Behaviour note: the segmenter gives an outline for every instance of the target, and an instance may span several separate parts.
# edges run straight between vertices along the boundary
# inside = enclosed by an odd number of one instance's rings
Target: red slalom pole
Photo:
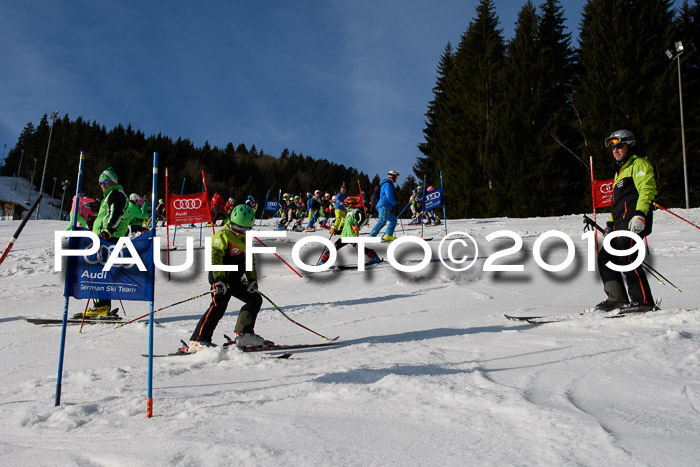
[[[694,224],[680,216],[674,213],[654,202],[653,204],[657,207],[671,214],[676,217],[693,226],[699,229],[700,229],[700,227]]]
[[[18,227],[10,241],[0,257],[0,264],[2,264],[5,259],[31,216],[34,211],[37,207],[39,203],[43,196],[43,193],[40,193],[38,197],[35,201],[28,213],[22,221]]]

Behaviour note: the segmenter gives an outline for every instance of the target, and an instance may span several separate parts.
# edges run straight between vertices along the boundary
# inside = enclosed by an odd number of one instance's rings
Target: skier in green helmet
[[[211,265],[237,265],[239,271],[210,271],[207,276],[212,287],[212,302],[199,321],[191,337],[189,347],[180,350],[190,352],[196,352],[212,345],[212,335],[218,323],[225,313],[229,301],[233,296],[245,303],[240,310],[235,327],[236,343],[237,347],[258,347],[272,343],[255,334],[254,329],[257,316],[262,304],[262,298],[258,291],[257,276],[254,256],[252,271],[245,271],[246,253],[246,232],[252,228],[255,220],[254,212],[248,205],[242,204],[235,207],[231,213],[227,228],[219,230],[212,238]]]

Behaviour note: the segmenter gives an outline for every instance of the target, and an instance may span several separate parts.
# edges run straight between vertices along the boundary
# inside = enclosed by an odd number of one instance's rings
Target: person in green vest
[[[130,219],[128,198],[119,182],[113,167],[109,167],[100,174],[98,182],[103,193],[103,198],[96,218],[94,222],[92,231],[105,241],[116,243],[120,237],[127,236]],[[93,307],[84,312],[87,318],[102,318],[109,317],[111,313],[111,299],[95,299]]]
[[[143,213],[139,205],[143,203],[143,199],[136,193],[132,193],[129,197],[129,212],[131,219],[129,223],[129,227],[132,233],[139,233],[143,232],[143,224],[148,216]]]

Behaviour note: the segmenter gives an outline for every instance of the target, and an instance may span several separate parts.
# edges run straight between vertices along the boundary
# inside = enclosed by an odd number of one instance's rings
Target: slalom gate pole
[[[263,297],[278,311],[286,318],[293,323],[314,334],[324,339],[324,340],[335,341],[340,337],[338,336],[332,339],[322,335],[315,331],[314,331],[307,327],[297,322],[292,319],[286,314],[268,297],[263,293],[258,290],[257,293]]]
[[[178,224],[176,224],[174,229],[173,242],[173,248],[174,246],[175,240],[178,227]],[[184,194],[184,190],[186,178],[183,178],[183,180],[181,190],[181,196]]]
[[[69,257],[66,272],[64,286],[64,295],[65,299],[62,323],[61,337],[56,391],[55,398],[55,406],[59,406],[61,397],[63,367],[65,348],[67,325],[69,302],[68,279],[68,273],[71,269],[71,264],[75,264],[77,257]],[[78,198],[78,193],[80,193],[82,186],[83,170],[85,158],[84,154],[81,150],[76,186],[76,201],[73,207],[73,214],[71,224],[71,230],[75,230],[77,224],[78,210],[80,202]],[[73,237],[69,241],[69,246],[76,241]]]
[[[166,306],[153,311],[154,314],[158,312],[177,305],[202,297],[206,295],[209,295],[211,291],[208,291],[204,293],[190,298],[188,298],[180,301]],[[150,310],[149,313],[143,315],[123,323],[120,323],[117,327],[117,329],[149,316],[150,314]]]
[[[302,278],[302,275],[298,272],[290,265],[276,253],[272,253],[279,259],[295,273],[298,277]],[[257,237],[253,237],[253,238],[265,247],[267,247],[267,245],[259,239]]]
[[[410,205],[411,204],[410,201],[409,202],[400,212],[397,216],[397,218],[401,216],[403,213]]]
[[[674,213],[654,202],[654,206],[667,212],[680,219],[696,228],[700,229],[700,227],[699,226],[694,224],[686,219]]]
[[[25,217],[21,222],[5,249],[0,257],[0,264],[2,264],[5,259],[31,216],[38,205],[43,196],[43,193],[40,193],[38,197],[33,204],[30,209],[28,213]]]
[[[206,198],[208,202],[210,203],[210,199],[208,195],[208,191],[206,187],[206,184],[204,170],[202,170],[202,179],[204,190],[206,194]],[[213,219],[211,215],[211,205],[209,204],[209,211],[210,221],[212,229],[212,233],[215,234],[215,228]]]
[[[661,284],[667,283],[679,292],[683,292],[682,291],[679,286],[677,286],[665,277],[657,270],[651,266],[645,261],[643,261],[642,266],[645,270],[655,277],[659,282]],[[603,228],[598,225],[595,221],[584,214],[584,221],[587,225],[595,227],[598,231],[604,234],[605,232]]]
[[[424,226],[425,204],[425,198],[427,194],[427,190],[426,183],[427,179],[427,175],[428,174],[424,175],[423,184],[423,195],[421,199],[421,213],[420,217],[421,225],[421,238],[423,238]]]
[[[202,245],[203,225],[205,223],[201,222],[200,223],[200,248]],[[202,183],[202,192],[205,193],[204,183]],[[209,203],[208,197],[207,199],[207,203]],[[209,209],[210,211],[210,206]]]
[[[168,205],[169,207],[168,190],[168,167],[165,167],[165,216],[166,224],[167,246],[167,263],[170,267],[170,249],[169,226],[169,210]],[[168,281],[172,280],[171,279],[171,275],[169,270],[168,273]],[[174,245],[174,239],[173,242]]]
[[[261,212],[261,216],[259,224],[259,226],[261,226],[265,211],[265,209],[267,202],[270,190],[268,190],[265,196],[265,201],[262,208]]]
[[[442,172],[440,169],[440,181],[443,199],[442,201],[443,205],[443,215],[445,231],[445,235],[447,235],[448,231],[447,230],[447,223],[446,210],[444,196],[444,188],[443,181]]]
[[[153,367],[153,348],[154,326],[154,310],[155,282],[155,266],[151,272],[151,281],[152,285],[151,292],[151,299],[149,303],[149,346],[148,369],[147,409],[147,418],[153,418],[153,399],[152,395]],[[153,170],[152,193],[152,199],[156,199],[157,191],[158,163],[158,153],[154,151],[153,158]],[[152,235],[152,241],[153,243],[156,235],[156,221],[152,219],[151,229]]]

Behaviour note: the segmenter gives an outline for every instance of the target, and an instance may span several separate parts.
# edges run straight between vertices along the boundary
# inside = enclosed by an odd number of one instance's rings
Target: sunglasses
[[[109,180],[103,180],[98,182],[100,186],[105,186],[111,183],[111,181]]]

